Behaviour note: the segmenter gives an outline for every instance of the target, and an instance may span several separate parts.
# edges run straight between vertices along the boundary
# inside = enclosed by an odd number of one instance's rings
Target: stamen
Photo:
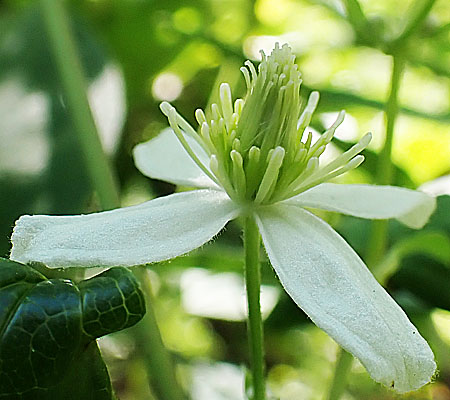
[[[222,116],[219,108],[217,104],[215,103],[214,102],[211,106],[212,116],[213,120],[219,120]]]
[[[229,130],[235,130],[237,128],[240,116],[236,113],[233,113],[231,117],[231,124],[229,128]]]
[[[248,69],[244,67],[241,67],[240,70],[242,72],[246,83],[247,90],[249,93],[252,87],[250,75]]]
[[[349,171],[358,167],[364,160],[364,155],[358,155],[355,157],[345,165],[338,169],[328,174],[324,177],[322,175],[316,178],[311,177],[295,190],[291,196],[294,196],[303,192],[323,182],[328,181]]]
[[[247,187],[249,195],[252,195],[256,189],[259,183],[258,174],[260,170],[259,166],[260,164],[260,156],[261,152],[259,148],[253,145],[248,152],[248,162],[246,168]]]
[[[249,68],[251,75],[252,79],[252,83],[256,82],[258,75],[254,65],[253,64],[253,63],[248,60],[243,64],[245,65]],[[260,66],[262,65],[266,65],[264,64],[260,64]]]
[[[311,152],[311,156],[314,157],[320,157],[318,156],[322,155],[326,148],[326,145],[323,145],[319,147],[313,152]]]
[[[303,184],[305,180],[315,173],[318,169],[319,165],[319,161],[318,157],[313,157],[309,159],[305,169],[303,171],[295,180],[291,182],[287,188],[279,195],[283,196],[285,194],[289,194],[289,195],[297,190],[299,186]]]
[[[199,108],[195,112],[195,117],[199,125],[202,126],[202,124],[207,122],[207,120],[203,110]]]
[[[246,192],[246,179],[243,167],[243,160],[241,154],[235,150],[230,151],[230,155],[232,162],[233,181],[234,181],[236,192],[241,194],[243,196]]]
[[[279,171],[281,167],[285,154],[285,149],[279,146],[271,151],[269,162],[255,198],[255,203],[262,203],[266,198],[271,188],[274,183],[278,179]]]
[[[261,56],[261,61],[263,61],[261,62],[266,61],[267,57],[263,49],[262,48],[259,52]]]
[[[317,106],[319,99],[319,93],[315,91],[313,91],[310,95],[308,101],[308,102],[304,110],[299,119],[297,131],[298,130],[299,135],[303,135],[303,133],[307,127],[310,123],[312,118],[312,116]],[[300,136],[300,140],[302,139]]]
[[[341,123],[343,122],[345,115],[345,111],[341,110],[343,111],[339,112],[338,116],[336,120],[325,133],[324,132],[321,136],[311,148],[309,151],[309,154],[315,154],[318,148],[325,145],[326,146],[332,139],[336,130]]]
[[[297,152],[297,153],[294,159],[294,163],[296,164],[299,163],[303,163],[305,159],[307,154],[307,150],[303,148]]]
[[[240,152],[241,147],[240,140],[237,138],[235,138],[232,143],[232,149],[237,151]]]
[[[222,83],[220,86],[219,93],[220,100],[222,111],[227,129],[229,129],[232,122],[233,106],[230,86],[226,83]]]
[[[245,104],[245,101],[242,99],[236,99],[235,103],[234,104],[234,112],[240,116],[242,112],[242,110]]]
[[[306,142],[304,144],[305,148],[309,150],[311,145],[312,139],[312,132],[309,132],[307,138]]]
[[[217,150],[214,145],[211,139],[210,134],[210,128],[207,122],[203,122],[200,129],[201,136],[202,136],[204,141],[207,145],[209,148],[209,154],[216,152]]]
[[[371,133],[367,133],[360,141],[335,159],[324,167],[320,172],[324,175],[332,171],[346,163],[356,155],[366,148],[370,142],[372,137]]]
[[[217,152],[218,153],[223,154],[223,140],[220,136],[219,130],[218,128],[218,124],[215,120],[211,120],[210,123],[210,137],[213,144]]]
[[[230,197],[231,198],[235,197],[235,192],[233,187],[230,181],[227,173],[223,167],[223,163],[220,162],[215,154],[213,154],[210,159],[210,168],[212,172],[217,178],[220,183],[219,185],[223,187]]]
[[[168,117],[170,112],[174,111],[176,124],[178,126],[188,135],[195,139],[198,144],[208,153],[208,149],[205,145],[200,136],[184,118],[180,115],[178,113],[174,107],[169,103],[164,101],[160,104],[160,108],[163,113]]]
[[[219,185],[217,180],[214,175],[210,172],[206,166],[204,166],[197,156],[193,151],[187,142],[180,128],[177,123],[177,113],[174,107],[169,106],[172,108],[169,111],[166,107],[166,111],[168,110],[168,119],[169,123],[176,135],[178,139],[188,154],[191,158],[208,177],[214,182]]]

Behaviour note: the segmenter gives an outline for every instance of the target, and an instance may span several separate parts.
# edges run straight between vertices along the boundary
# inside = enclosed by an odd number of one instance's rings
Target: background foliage
[[[120,186],[123,207],[176,191],[172,185],[143,177],[134,167],[130,153],[134,145],[155,136],[168,124],[157,106],[161,100],[170,100],[190,122],[194,122],[194,110],[215,101],[219,82],[229,81],[236,96],[245,93],[239,69],[245,59],[257,60],[260,47],[269,52],[275,41],[291,43],[304,78],[302,96],[306,97],[311,89],[321,90],[321,101],[312,126],[320,131],[343,108],[349,113],[338,131],[334,151],[348,147],[369,130],[375,135],[364,164],[356,171],[344,177],[346,182],[374,182],[377,174],[377,159],[386,133],[383,112],[390,89],[392,54],[399,51],[392,40],[405,31],[425,4],[433,8],[401,50],[406,65],[399,92],[400,112],[395,129],[392,156],[395,167],[394,181],[398,185],[415,188],[441,176],[440,184],[431,187],[439,195],[437,212],[423,231],[414,232],[394,223],[390,224],[388,250],[372,268],[430,342],[439,364],[440,373],[435,384],[407,397],[413,399],[450,399],[450,181],[450,4],[447,0],[427,1],[363,0],[359,4],[353,0],[169,0],[162,2],[147,0],[81,0],[66,3],[89,90],[89,98],[105,151],[109,154]],[[92,192],[78,139],[63,96],[37,1],[3,0],[0,6],[0,256],[8,257],[10,235],[15,218],[24,213],[71,214],[98,210],[100,201]],[[242,399],[247,358],[240,226],[231,224],[219,239],[188,256],[150,267],[148,272],[155,297],[154,308],[164,342],[176,359],[178,379],[194,399]],[[322,399],[332,374],[337,347],[330,338],[313,326],[285,294],[267,263],[263,267],[263,300],[267,317],[265,326],[269,384],[276,399]],[[122,400],[158,398],[147,385],[146,365],[152,354],[141,350],[146,340],[134,329],[104,337],[99,342],[117,394]],[[396,397],[370,380],[362,366],[355,362],[345,399],[388,399]],[[362,254],[367,251],[368,222],[329,213],[323,216]]]

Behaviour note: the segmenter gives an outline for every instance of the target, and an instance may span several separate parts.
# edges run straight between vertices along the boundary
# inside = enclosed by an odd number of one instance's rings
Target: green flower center
[[[367,146],[371,139],[370,133],[363,137],[361,141],[323,168],[319,168],[319,157],[332,139],[336,129],[344,119],[344,111],[340,112],[335,123],[313,144],[312,133],[307,130],[319,99],[319,92],[312,92],[302,113],[300,93],[301,78],[291,50],[286,44],[280,48],[277,43],[271,55],[267,57],[261,50],[262,60],[257,70],[249,60],[241,69],[247,85],[247,93],[245,99],[237,99],[233,104],[230,87],[225,83],[220,86],[220,104],[212,104],[208,119],[202,109],[197,109],[195,115],[200,127],[199,132],[195,131],[176,111],[168,102],[162,102],[161,108],[178,138],[190,156],[207,175],[227,192],[232,199],[243,203],[270,204],[296,195],[318,184],[322,183],[358,166],[365,159],[359,153]],[[185,135],[192,136],[202,147],[209,156],[210,165],[203,165],[186,140]]]

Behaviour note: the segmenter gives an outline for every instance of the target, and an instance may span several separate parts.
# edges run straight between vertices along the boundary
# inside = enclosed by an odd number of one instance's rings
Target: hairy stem
[[[265,400],[264,360],[263,337],[263,331],[260,304],[260,287],[261,283],[259,253],[260,251],[260,236],[259,231],[253,216],[248,216],[245,219],[244,230],[245,268],[246,285],[248,306],[248,330],[250,350],[250,354],[253,383],[253,400]]]

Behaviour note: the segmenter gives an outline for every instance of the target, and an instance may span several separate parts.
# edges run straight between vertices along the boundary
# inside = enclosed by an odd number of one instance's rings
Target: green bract
[[[205,174],[225,190],[232,199],[245,203],[268,204],[289,198],[358,166],[365,158],[357,155],[370,143],[371,135],[367,134],[360,142],[324,169],[319,169],[319,157],[332,139],[336,129],[344,119],[344,112],[340,113],[336,121],[322,136],[318,141],[312,144],[312,135],[307,129],[319,99],[319,92],[312,92],[307,105],[301,114],[300,93],[301,75],[295,62],[295,58],[287,44],[280,48],[277,44],[271,55],[267,57],[261,50],[262,60],[257,71],[250,61],[245,62],[246,68],[241,68],[247,85],[247,94],[244,100],[239,98],[233,103],[229,84],[223,83],[220,87],[220,102],[211,106],[210,119],[207,118],[203,110],[198,109],[195,114],[200,127],[199,134],[183,119],[168,102],[161,103],[161,109],[168,118],[172,128],[187,152]],[[183,131],[194,139],[206,153],[210,162],[206,166],[187,141]]]
[[[95,342],[98,337],[130,327],[139,321],[145,313],[144,298],[132,273],[127,268],[117,268],[106,271],[99,275],[76,284],[66,279],[48,279],[31,267],[0,258],[0,399],[20,400],[25,399],[44,400],[59,399],[79,399],[112,400],[112,391],[108,374]]]
[[[12,238],[11,258],[22,262],[40,261],[52,267],[124,265],[129,266],[170,259],[202,246],[219,233],[229,221],[244,215],[255,220],[271,263],[285,290],[317,325],[362,362],[373,379],[400,392],[415,390],[430,381],[436,368],[432,351],[400,307],[378,283],[358,255],[328,224],[306,209],[313,208],[338,212],[362,218],[375,219],[395,218],[411,228],[422,228],[435,208],[435,199],[421,192],[389,186],[335,184],[327,181],[359,165],[364,158],[357,154],[368,145],[370,135],[326,165],[319,166],[319,158],[343,118],[342,112],[335,123],[314,143],[308,127],[319,96],[313,91],[302,114],[299,95],[300,77],[289,46],[277,47],[269,57],[265,56],[257,71],[249,61],[243,71],[247,86],[247,97],[232,102],[230,89],[226,83],[220,87],[220,102],[207,113],[197,109],[196,117],[201,127],[197,133],[167,102],[160,105],[171,126],[149,142],[138,145],[134,150],[135,165],[147,176],[198,189],[152,200],[136,206],[82,216],[23,216],[17,221]]]

